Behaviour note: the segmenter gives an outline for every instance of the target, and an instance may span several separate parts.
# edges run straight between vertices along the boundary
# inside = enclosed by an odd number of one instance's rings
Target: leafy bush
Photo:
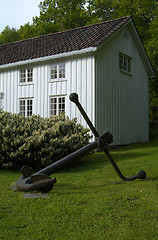
[[[18,169],[24,165],[31,166],[35,169],[39,169],[47,166],[67,155],[89,143],[90,136],[88,132],[89,130],[77,123],[77,119],[70,120],[70,119],[62,114],[59,116],[55,116],[48,118],[43,118],[39,116],[34,115],[28,118],[18,114],[13,114],[6,112],[1,112],[0,117],[0,167],[13,168]]]

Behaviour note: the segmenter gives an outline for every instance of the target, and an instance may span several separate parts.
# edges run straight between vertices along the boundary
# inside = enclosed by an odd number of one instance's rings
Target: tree
[[[113,10],[112,1],[110,0],[88,0],[86,4],[86,8],[87,8],[90,20],[90,21],[95,23],[97,22],[109,20],[112,18],[112,14]]]
[[[138,29],[138,31],[143,42],[144,43],[150,36],[149,30],[150,26],[151,21],[152,22],[154,15],[154,13],[153,12],[156,7],[156,4],[157,0],[118,0],[114,0],[112,1],[113,11],[113,18],[126,16],[130,15],[133,19]]]
[[[6,26],[4,30],[1,32],[0,37],[0,44],[3,44],[12,42],[16,41],[20,39],[19,35],[16,29],[14,28],[11,29],[9,26]]]
[[[148,52],[148,54],[155,70],[158,75],[158,2],[157,5],[153,12],[153,17],[151,22],[150,25],[149,34],[150,32],[150,38],[148,39],[147,40],[145,44]]]
[[[21,40],[29,38],[36,36],[36,33],[33,25],[31,25],[28,23],[27,22],[24,26],[20,26],[20,29],[18,30],[17,31]]]
[[[148,39],[147,40],[145,44],[147,51],[149,57],[155,72],[156,77],[152,79],[150,79],[149,84],[149,98],[151,114],[153,115],[153,110],[155,113],[155,108],[157,112],[158,115],[158,2],[157,5],[153,12],[153,18],[150,24],[150,28],[149,30],[150,34],[150,38]]]
[[[50,32],[60,31],[86,25],[86,23],[88,20],[88,15],[86,10],[84,6],[85,6],[86,1],[84,0],[46,0],[43,2],[41,2],[40,7],[40,16],[35,18],[34,19],[34,23],[35,29],[39,29],[40,34],[42,31],[44,34]]]

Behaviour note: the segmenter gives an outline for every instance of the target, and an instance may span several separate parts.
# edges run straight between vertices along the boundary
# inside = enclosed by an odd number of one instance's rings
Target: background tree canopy
[[[33,24],[27,23],[19,29],[12,28],[12,29],[8,26],[1,32],[0,37],[0,44],[2,44],[33,37],[37,36],[56,32],[83,26],[90,24],[130,15],[133,19],[138,30],[141,39],[144,45],[153,67],[156,75],[155,79],[149,80],[149,89],[150,109],[157,107],[158,109],[158,91],[157,93],[158,85],[158,17],[158,4],[157,0],[97,0],[46,0],[41,2],[39,6],[40,10],[40,17],[33,17]]]

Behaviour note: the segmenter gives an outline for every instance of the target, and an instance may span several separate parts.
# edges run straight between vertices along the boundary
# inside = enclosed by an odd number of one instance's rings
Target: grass
[[[29,199],[25,199],[22,193],[15,193],[10,189],[10,185],[14,183],[20,176],[19,172],[0,170],[0,240],[74,240],[133,240],[158,240],[158,147],[158,139],[145,143],[135,144],[111,150],[111,152],[118,165],[125,176],[130,176],[142,169],[147,172],[147,180],[137,180],[130,182],[124,182],[119,179],[108,160],[103,153],[98,153],[90,156],[81,161],[81,163],[71,169],[58,173],[54,174],[54,177],[58,178],[53,190],[48,194],[49,198]]]

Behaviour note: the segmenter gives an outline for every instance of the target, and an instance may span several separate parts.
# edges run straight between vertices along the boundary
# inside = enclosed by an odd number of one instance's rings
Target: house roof
[[[37,37],[25,40],[15,42],[7,44],[0,45],[0,64],[1,66],[28,60],[41,58],[69,52],[81,50],[86,49],[92,47],[96,47],[100,45],[120,28],[127,23],[130,19],[130,17],[122,17],[122,18],[95,24],[87,26],[65,31],[55,33]]]

